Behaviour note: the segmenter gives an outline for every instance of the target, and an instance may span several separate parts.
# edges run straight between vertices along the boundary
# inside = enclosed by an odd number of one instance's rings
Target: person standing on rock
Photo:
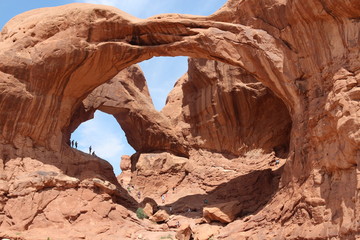
[[[72,140],[71,143],[71,147],[74,147],[74,140]]]
[[[93,151],[92,154],[92,156],[96,156],[95,153],[95,151]]]
[[[164,193],[161,197],[162,201],[162,203],[165,203],[165,195]]]
[[[92,148],[90,145],[89,150],[89,154],[91,154]]]
[[[78,145],[77,141],[75,141],[75,147],[77,150]]]

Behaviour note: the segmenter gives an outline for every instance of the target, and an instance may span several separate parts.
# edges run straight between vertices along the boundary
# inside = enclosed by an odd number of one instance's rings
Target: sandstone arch
[[[4,59],[13,62],[12,66],[1,66],[1,70],[8,78],[12,76],[28,83],[23,95],[32,98],[31,104],[22,107],[32,113],[36,112],[41,122],[37,123],[42,129],[27,124],[26,113],[22,113],[18,120],[9,120],[3,124],[4,129],[18,123],[17,132],[22,132],[36,141],[53,149],[59,149],[61,138],[60,130],[69,124],[69,119],[73,111],[72,107],[76,105],[96,86],[110,79],[120,70],[134,63],[148,58],[155,55],[181,55],[200,56],[215,58],[244,67],[260,78],[267,79],[267,75],[272,74],[279,75],[275,78],[285,78],[282,74],[282,51],[278,49],[274,50],[280,52],[271,55],[267,54],[264,48],[272,49],[276,40],[262,31],[258,30],[254,31],[248,28],[219,22],[214,25],[199,19],[187,20],[155,19],[147,23],[127,15],[116,9],[110,8],[99,9],[91,5],[75,5],[60,7],[55,15],[48,16],[40,11],[33,11],[11,21],[6,25],[2,36],[4,43]],[[241,51],[237,49],[230,52],[214,51],[211,46],[200,43],[211,35],[220,37],[220,41],[227,41],[220,35],[221,31],[229,31],[227,38],[233,38]],[[267,68],[271,73],[264,71],[255,73],[250,52],[252,48],[259,48],[259,59],[269,66],[276,64],[273,69]],[[50,120],[38,106],[45,103],[50,105],[44,109],[48,108],[59,114]],[[255,33],[269,39],[264,43],[259,43],[253,39]],[[237,33],[252,44],[239,44]],[[4,138],[9,139],[16,137],[10,131],[3,131],[10,135]],[[32,61],[30,71],[26,70],[28,61]],[[79,18],[87,19],[87,23],[79,22]],[[12,58],[15,50],[18,54],[16,60]],[[294,105],[295,100],[290,100],[285,102]],[[28,49],[20,56],[21,49]],[[294,95],[281,94],[286,98]],[[39,23],[35,24],[39,18],[44,19]],[[31,96],[31,92],[36,92],[36,97]],[[20,31],[17,25],[23,23]],[[42,52],[41,56],[37,56],[36,52]],[[103,32],[105,28],[113,31]],[[32,36],[33,32],[38,32],[36,36]],[[271,57],[277,58],[271,63]],[[277,91],[286,91],[280,87]],[[5,103],[8,99],[4,99],[4,105],[10,105]],[[40,35],[45,30],[46,34]],[[43,101],[50,98],[50,101]],[[46,75],[41,74],[46,71]],[[14,116],[17,114],[8,114]]]
[[[286,104],[293,122],[289,160],[281,180],[282,188],[263,212],[267,217],[261,220],[254,218],[260,228],[272,228],[272,221],[278,222],[276,232],[282,234],[282,226],[288,224],[294,227],[285,233],[300,238],[322,238],[336,236],[359,235],[358,215],[360,205],[357,201],[359,166],[359,76],[360,62],[359,49],[360,35],[359,26],[360,6],[356,0],[343,1],[325,0],[320,1],[280,0],[231,0],[221,9],[210,17],[179,15],[163,15],[145,20],[137,19],[113,8],[90,5],[74,4],[56,8],[56,13],[51,13],[47,10],[35,10],[16,17],[7,24],[1,33],[0,44],[0,91],[0,124],[2,149],[6,145],[14,145],[18,150],[23,146],[45,147],[56,152],[67,151],[62,148],[63,139],[74,113],[84,98],[97,86],[112,78],[121,70],[137,62],[156,56],[186,55],[222,61],[242,68],[272,90]],[[241,238],[243,234],[229,230],[228,236]],[[59,155],[53,162],[62,165],[63,158]],[[297,223],[297,216],[303,216],[304,222]],[[2,159],[7,159],[9,155],[2,150]],[[339,192],[343,192],[340,198],[332,197]],[[249,229],[244,222],[240,229]],[[19,151],[23,158],[28,153]]]
[[[288,151],[291,126],[291,119],[284,104],[265,87],[239,68],[213,60],[197,59],[189,59],[189,71],[177,81],[174,88],[168,98],[166,106],[159,112],[155,110],[147,87],[146,80],[140,68],[136,65],[124,69],[111,80],[92,91],[84,100],[73,116],[67,133],[68,137],[83,122],[93,117],[93,113],[97,110],[113,115],[125,132],[129,142],[138,153],[162,151],[167,151],[182,156],[189,156],[190,149],[204,149],[229,155],[234,157],[245,154],[249,150],[260,148],[267,152],[275,151],[284,157]]]
[[[18,81],[24,100],[17,101],[17,105],[9,108],[14,102],[11,97],[3,97],[3,107],[8,116],[14,116],[1,123],[5,140],[10,140],[19,135],[26,135],[38,143],[54,149],[59,149],[62,137],[61,132],[68,123],[74,110],[72,106],[77,106],[82,98],[97,85],[108,80],[120,70],[134,63],[156,55],[178,55],[185,54],[191,56],[212,58],[236,65],[245,69],[270,88],[283,100],[290,110],[294,123],[302,125],[303,113],[308,96],[301,96],[308,89],[306,78],[317,78],[312,74],[314,70],[306,67],[306,61],[301,62],[300,48],[302,43],[291,40],[291,32],[284,31],[279,35],[280,25],[292,24],[299,27],[290,16],[285,14],[287,18],[270,20],[264,28],[273,35],[256,28],[264,25],[264,19],[258,17],[255,22],[251,22],[251,16],[244,15],[239,19],[233,19],[236,25],[215,20],[231,20],[224,18],[227,11],[236,11],[236,7],[223,10],[208,18],[183,16],[183,20],[177,15],[171,19],[171,15],[161,16],[145,21],[130,16],[116,9],[74,4],[58,8],[56,14],[49,15],[40,10],[35,10],[13,19],[5,27],[2,33],[2,56],[4,60],[0,67],[6,85],[11,80]],[[348,33],[347,47],[339,41],[342,47],[334,49],[330,54],[324,54],[317,65],[320,69],[334,57],[340,60],[333,64],[341,64],[340,56],[352,56],[354,40],[359,36],[352,30],[356,25],[354,18],[358,9],[349,9],[350,3],[344,3],[343,11],[330,10],[348,19]],[[308,5],[316,9],[323,9],[323,16],[313,10],[310,19],[320,17],[321,21],[331,24],[336,24],[329,14],[329,8],[333,7],[331,0],[318,5],[315,1]],[[303,11],[302,7],[296,8],[298,1],[274,4],[274,11]],[[345,160],[339,156],[338,160],[332,163],[341,167],[355,162]],[[252,4],[250,0],[239,4],[241,9],[245,9]],[[51,117],[41,109],[51,109],[58,117]],[[341,32],[330,33],[341,40]],[[230,1],[227,6],[235,6],[238,1]],[[356,65],[352,63],[350,72],[355,72]],[[9,95],[16,95],[16,90],[11,91],[8,87]],[[33,124],[35,119],[29,120],[37,113],[37,123]],[[70,59],[63,63],[59,65],[59,59]],[[226,46],[226,51],[222,51],[220,42]],[[319,89],[318,84],[313,81],[314,89]],[[240,24],[254,25],[255,29]],[[308,57],[309,61],[316,61],[316,58]],[[88,19],[86,23],[78,19]],[[352,143],[346,147],[353,149]],[[39,108],[44,103],[46,108]],[[104,32],[107,28],[114,30]],[[217,41],[215,46],[210,42]],[[267,3],[261,1],[260,6]],[[35,52],[42,52],[40,56]],[[254,68],[254,64],[261,67]]]

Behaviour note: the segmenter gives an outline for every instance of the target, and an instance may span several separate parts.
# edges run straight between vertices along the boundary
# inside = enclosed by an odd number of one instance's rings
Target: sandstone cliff
[[[0,35],[0,168],[0,235],[17,239],[42,239],[47,236],[38,234],[58,232],[58,236],[74,239],[100,239],[104,237],[157,239],[178,229],[176,221],[158,225],[136,219],[136,196],[118,183],[107,162],[78,152],[67,145],[70,132],[96,109],[113,113],[126,132],[130,142],[138,152],[132,159],[130,176],[135,188],[155,200],[169,211],[174,205],[175,217],[182,216],[191,221],[189,226],[182,225],[181,232],[191,234],[198,239],[214,238],[223,239],[269,238],[288,239],[354,239],[360,235],[359,216],[360,107],[359,103],[360,83],[360,6],[357,0],[340,1],[330,0],[229,0],[219,11],[208,17],[171,14],[160,15],[147,19],[138,19],[115,8],[89,4],[71,4],[60,7],[34,10],[15,17],[6,24]],[[168,100],[166,108],[160,113],[155,111],[136,67],[129,66],[154,56],[172,56],[189,55],[189,72],[179,80]],[[231,224],[216,226],[199,221],[206,200],[219,205],[226,201],[238,213]],[[181,191],[162,204],[159,196],[175,188]],[[127,96],[117,96],[105,84],[113,86]],[[202,235],[204,229],[213,229],[212,235]],[[230,207],[217,205],[222,212],[217,218]],[[281,165],[269,166],[273,160],[280,160]],[[153,192],[145,190],[147,186],[153,186]],[[207,215],[203,218],[210,221],[214,216]],[[108,94],[115,100],[105,99]]]
[[[251,150],[260,148],[267,152],[275,150],[280,154],[286,154],[288,150],[291,126],[291,120],[286,106],[271,91],[249,74],[240,68],[219,62],[202,59],[189,59],[189,69],[187,74],[181,78],[170,95],[167,104],[161,112],[171,119],[177,130],[183,133],[185,139],[187,139],[191,148],[202,149],[237,156],[245,153]]]

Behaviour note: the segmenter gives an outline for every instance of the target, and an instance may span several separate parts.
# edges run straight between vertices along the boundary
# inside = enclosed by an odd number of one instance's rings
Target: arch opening
[[[112,165],[116,176],[121,173],[119,162],[122,155],[132,155],[136,151],[127,142],[124,132],[114,117],[101,111],[95,111],[93,118],[86,121],[79,125],[71,135],[71,141],[75,141],[73,145],[71,142],[71,146],[85,153],[96,156],[108,161]]]

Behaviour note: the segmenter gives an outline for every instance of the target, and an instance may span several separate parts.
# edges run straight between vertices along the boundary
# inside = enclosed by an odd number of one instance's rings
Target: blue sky
[[[34,1],[24,0],[0,0],[0,28],[2,29],[6,22],[16,15],[29,10],[37,8],[57,6],[77,2],[101,4],[114,6],[139,18],[144,18],[163,13],[179,13],[199,15],[210,15],[220,8],[227,0],[80,0],[76,1],[62,0],[53,1],[45,0],[38,0]],[[90,144],[98,156],[107,160],[113,165],[116,176],[121,172],[119,166],[121,155],[131,155],[135,151],[128,145],[124,133],[115,119],[110,115],[97,111],[95,114],[95,118],[80,125],[78,129],[72,134],[72,138],[78,141],[80,150],[87,152]],[[157,57],[140,63],[140,65],[145,75],[156,110],[161,110],[165,103],[167,95],[171,90],[176,80],[187,71],[187,57]]]

